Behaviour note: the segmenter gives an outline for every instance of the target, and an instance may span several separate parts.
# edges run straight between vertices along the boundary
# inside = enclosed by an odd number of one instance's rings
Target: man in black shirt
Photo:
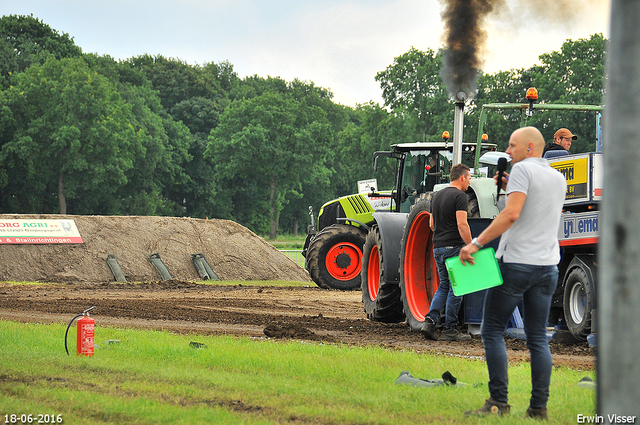
[[[446,314],[441,339],[445,340],[464,341],[471,339],[470,335],[460,333],[457,327],[459,310],[463,298],[455,296],[452,291],[447,270],[445,264],[445,259],[459,255],[460,249],[472,241],[470,229],[467,220],[468,199],[465,192],[469,186],[471,177],[469,167],[463,164],[458,164],[450,169],[450,185],[434,194],[432,199],[431,208],[430,226],[433,231],[433,240],[434,254],[439,276],[439,286],[430,305],[430,310],[425,319],[422,332],[427,338],[437,340],[435,329],[442,309],[446,309]]]

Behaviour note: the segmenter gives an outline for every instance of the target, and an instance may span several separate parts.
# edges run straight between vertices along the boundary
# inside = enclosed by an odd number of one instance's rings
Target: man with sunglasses
[[[577,140],[578,136],[572,134],[568,129],[564,128],[560,128],[554,135],[554,141],[546,144],[543,153],[543,157],[548,158],[551,154],[547,155],[547,151],[566,151],[566,154],[568,154],[573,140]],[[554,152],[556,154],[555,156],[558,154]]]

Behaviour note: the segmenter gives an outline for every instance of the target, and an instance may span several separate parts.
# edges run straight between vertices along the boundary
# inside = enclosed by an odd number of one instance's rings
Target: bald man
[[[526,415],[533,418],[548,419],[547,405],[552,367],[552,357],[549,349],[546,329],[552,298],[557,285],[560,254],[557,235],[566,191],[566,182],[561,173],[549,166],[548,162],[541,158],[545,143],[542,135],[535,127],[523,127],[512,133],[507,151],[512,159],[511,174],[499,182],[507,195],[506,206],[485,230],[460,251],[461,262],[474,264],[472,254],[497,237],[502,236],[496,253],[503,279],[503,285],[488,290],[485,299],[481,332],[489,375],[489,387],[490,397],[482,408],[465,412],[466,415],[509,414],[511,407],[508,403],[508,360],[503,334],[515,308],[522,301],[524,305],[524,327],[531,358],[531,372],[532,388],[530,402]]]

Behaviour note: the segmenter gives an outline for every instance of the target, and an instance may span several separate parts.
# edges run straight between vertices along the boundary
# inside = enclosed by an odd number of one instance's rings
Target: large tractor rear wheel
[[[591,331],[591,313],[594,306],[595,288],[588,275],[581,267],[572,268],[567,277],[565,283],[563,303],[566,324],[569,330],[574,337],[580,340],[585,340]]]
[[[362,251],[366,235],[365,231],[351,225],[335,224],[324,228],[311,240],[307,253],[307,268],[313,281],[320,287],[326,289],[353,290],[359,289],[361,285]]]
[[[363,264],[361,276],[362,299],[364,307],[364,312],[369,320],[387,323],[397,323],[405,320],[403,310],[402,302],[400,298],[400,289],[397,282],[389,283],[384,280],[384,266],[382,242],[378,226],[374,226],[368,234],[364,245],[363,256]]]
[[[433,252],[431,230],[429,226],[430,212],[430,201],[423,193],[417,202],[413,205],[406,222],[401,245],[400,262],[400,280],[401,298],[407,323],[412,331],[420,332],[438,286],[439,280]]]

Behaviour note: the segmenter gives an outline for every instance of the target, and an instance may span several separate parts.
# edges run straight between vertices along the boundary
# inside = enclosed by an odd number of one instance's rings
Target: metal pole
[[[455,101],[454,117],[453,150],[453,158],[452,165],[456,165],[462,162],[462,146],[463,138],[464,116],[464,108],[465,104],[464,101]]]
[[[640,177],[640,133],[638,127],[640,120],[640,24],[640,2],[633,0],[611,0],[611,31],[607,62],[608,83],[604,122],[606,126],[603,149],[605,162],[601,236],[598,255],[600,259],[597,320],[597,414],[602,423],[616,423],[612,415],[635,416],[635,423],[640,423],[640,324],[637,320],[640,309]]]

